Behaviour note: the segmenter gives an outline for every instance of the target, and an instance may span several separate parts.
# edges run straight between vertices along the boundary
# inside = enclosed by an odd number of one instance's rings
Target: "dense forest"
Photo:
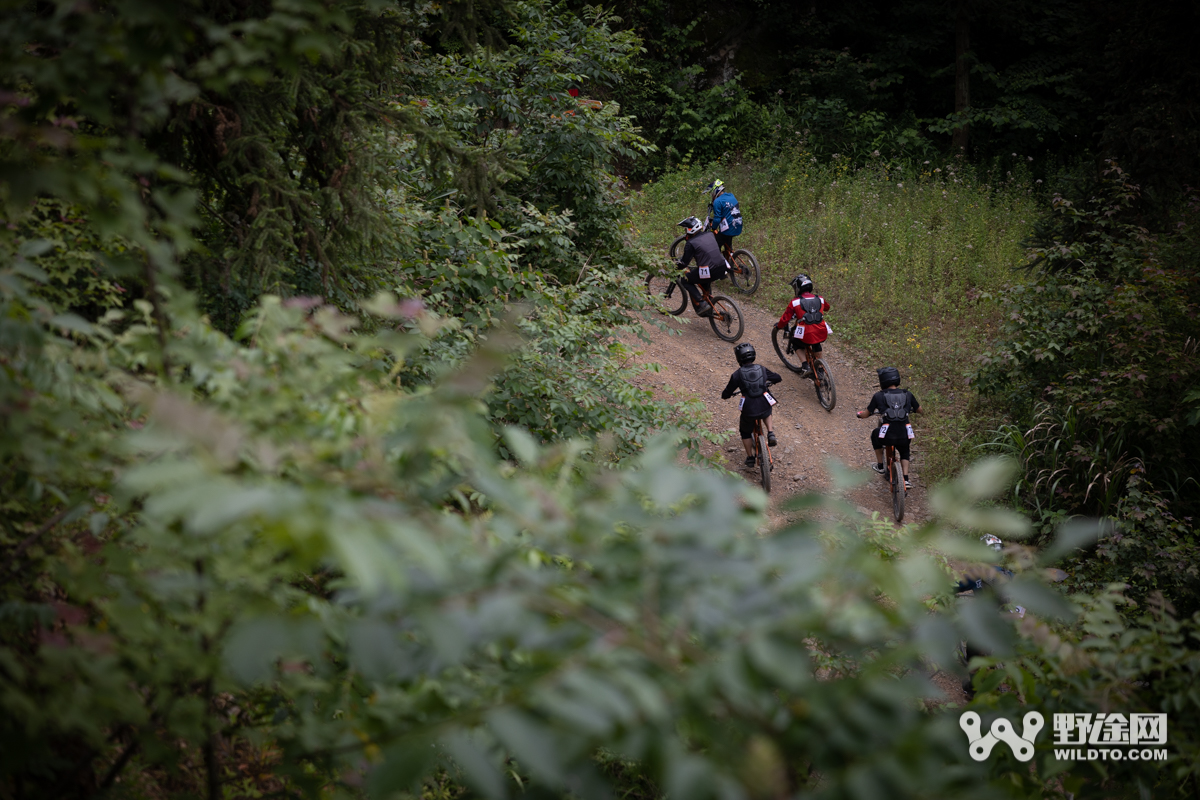
[[[605,7],[531,1],[296,0],[2,0],[0,43],[0,798],[477,797],[1194,797],[1200,777],[1200,554],[1196,537],[1200,363],[1200,186],[1199,9],[1181,1],[734,2],[701,8],[665,0]],[[871,255],[900,276],[890,290],[946,284],[968,304],[930,310],[953,332],[971,314],[996,322],[965,345],[950,334],[926,358],[965,373],[964,434],[946,448],[934,521],[899,528],[814,494],[792,503],[788,525],[765,532],[765,495],[700,457],[696,399],[666,402],[637,386],[633,351],[644,326],[662,323],[641,282],[665,264],[656,230],[645,243],[633,210],[722,171],[746,188],[747,226],[784,226],[832,196],[882,184],[930,243],[948,211],[903,195],[905,182],[994,215],[977,223],[981,243],[999,231],[1028,230],[1019,260],[1003,249],[975,274],[944,269],[932,244],[911,262]],[[985,761],[969,757],[959,713],[929,680],[939,670],[970,681],[980,715],[1167,713],[1167,761],[1061,761],[1044,730],[1031,761],[1001,747]],[[853,266],[894,240],[833,232],[808,257],[815,271]],[[1014,576],[970,603],[954,599],[952,563],[1002,561]],[[877,304],[865,290],[846,329],[870,332]],[[1001,555],[975,543],[986,532],[1010,542]],[[960,661],[960,642],[988,655]],[[1071,576],[1048,585],[1047,566]]]

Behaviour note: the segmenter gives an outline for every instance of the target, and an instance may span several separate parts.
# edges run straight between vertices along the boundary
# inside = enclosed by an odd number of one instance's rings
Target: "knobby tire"
[[[890,465],[893,506],[894,517],[897,523],[902,523],[905,511],[905,490],[900,462],[897,456]]]
[[[669,276],[651,272],[646,279],[647,292],[653,300],[660,304],[666,313],[677,316],[681,314],[686,309],[688,301],[688,295],[682,286],[678,285],[678,279]]]
[[[789,371],[799,373],[804,362],[803,351],[798,350],[788,351],[789,347],[794,346],[790,335],[794,328],[790,327],[784,330],[772,328],[772,340],[774,348],[780,360]]]
[[[715,294],[712,298],[713,312],[709,319],[710,325],[717,336],[726,342],[735,342],[742,337],[744,329],[744,321],[740,308],[734,301],[727,297]]]
[[[748,250],[740,249],[732,253],[732,268],[729,274],[730,280],[738,291],[747,295],[753,294],[758,289],[760,281],[760,272],[757,260]]]
[[[836,387],[830,371],[826,363],[821,359],[816,359],[814,381],[819,402],[826,411],[831,412],[836,404]]]
[[[771,462],[767,437],[761,433],[756,437],[758,445],[758,456],[760,468],[762,486],[765,492],[769,493],[771,489]]]

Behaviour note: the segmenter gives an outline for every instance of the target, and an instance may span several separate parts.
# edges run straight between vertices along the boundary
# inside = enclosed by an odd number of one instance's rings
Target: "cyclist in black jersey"
[[[909,477],[910,443],[913,433],[908,414],[921,412],[920,404],[912,393],[899,387],[901,377],[897,368],[887,367],[877,370],[881,391],[876,392],[866,410],[855,412],[859,418],[868,417],[877,412],[881,414],[881,425],[869,436],[878,461],[874,467],[877,473],[886,474],[884,463],[884,446],[890,445],[894,446],[900,459],[906,490],[911,488]]]
[[[691,295],[697,314],[703,317],[712,316],[712,306],[704,300],[698,286],[703,286],[705,290],[710,290],[712,280],[725,277],[727,270],[726,262],[713,233],[704,231],[704,223],[694,216],[677,223],[685,229],[686,242],[677,265],[682,269],[686,269],[690,261],[695,260],[697,266],[687,271],[684,281],[684,287]]]
[[[749,469],[756,465],[753,441],[754,423],[756,419],[763,419],[768,433],[768,446],[774,447],[778,444],[771,422],[772,408],[776,401],[767,389],[771,385],[782,381],[782,376],[760,365],[754,364],[756,352],[752,344],[743,341],[734,348],[735,356],[740,366],[738,370],[734,371],[721,395],[722,399],[730,399],[736,390],[740,390],[744,398],[741,408],[739,430],[747,456],[745,464]]]

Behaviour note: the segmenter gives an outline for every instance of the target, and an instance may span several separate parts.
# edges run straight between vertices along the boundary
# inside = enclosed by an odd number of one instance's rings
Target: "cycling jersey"
[[[685,267],[694,259],[697,267],[710,267],[712,278],[719,278],[724,276],[726,268],[726,262],[713,233],[709,232],[704,232],[692,236],[687,240],[680,258],[680,263]],[[715,274],[719,268],[720,274]]]
[[[920,409],[920,404],[912,393],[907,390],[899,389],[890,389],[888,390],[875,392],[867,408],[868,413],[872,414],[876,412],[882,412],[889,407],[887,393],[907,393],[908,403],[907,408],[910,414]],[[885,435],[880,437],[875,433],[875,439],[881,439],[887,443],[892,444],[899,442],[907,443],[909,439],[907,430],[908,424],[890,423]]]
[[[825,341],[828,337],[829,331],[828,324],[823,320],[814,324],[807,324],[803,321],[806,311],[803,307],[802,300],[820,300],[819,313],[823,314],[830,309],[830,305],[823,297],[808,293],[804,293],[801,297],[793,298],[785,309],[776,326],[784,330],[792,319],[796,319],[800,336],[796,339],[805,344],[817,344]]]
[[[726,191],[713,199],[710,208],[710,228],[713,232],[732,237],[739,235],[742,231],[742,218],[737,199],[731,192]]]
[[[747,397],[741,409],[743,418],[763,418],[771,415],[771,405],[765,393],[754,397]],[[741,390],[744,395],[746,389],[742,367],[734,371],[721,395],[722,399],[728,399],[733,396],[734,390]],[[765,374],[767,385],[782,382],[782,377],[768,368],[759,365]]]

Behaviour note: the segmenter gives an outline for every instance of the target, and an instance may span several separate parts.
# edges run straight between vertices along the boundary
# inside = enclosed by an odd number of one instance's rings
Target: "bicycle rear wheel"
[[[732,252],[732,268],[729,274],[730,280],[738,291],[748,295],[754,293],[760,285],[760,272],[757,260],[749,251],[742,249]]]
[[[790,334],[791,328],[783,330],[772,328],[772,340],[774,348],[779,358],[786,368],[793,372],[799,373],[805,361],[803,351],[791,348],[796,346]]]
[[[818,399],[824,409],[831,412],[836,404],[836,390],[834,381],[826,363],[821,359],[815,359],[816,371],[814,380]]]
[[[744,329],[744,321],[740,307],[730,298],[715,294],[712,298],[713,311],[709,319],[710,324],[715,334],[724,341],[735,342],[742,336]]]
[[[904,518],[906,493],[901,472],[901,468],[898,457],[889,464],[889,468],[891,475],[891,486],[894,517],[897,523],[902,523]]]
[[[663,310],[672,315],[679,315],[686,309],[688,298],[687,293],[675,278],[665,275],[652,272],[647,275],[646,282],[647,290],[651,298],[662,306]]]
[[[675,261],[679,259],[682,253],[683,245],[686,240],[686,236],[681,236],[674,240],[668,249],[668,257]]]
[[[771,489],[771,472],[772,466],[769,451],[769,447],[766,436],[760,432],[756,437],[758,448],[758,457],[760,468],[761,480],[764,491],[769,493]]]

